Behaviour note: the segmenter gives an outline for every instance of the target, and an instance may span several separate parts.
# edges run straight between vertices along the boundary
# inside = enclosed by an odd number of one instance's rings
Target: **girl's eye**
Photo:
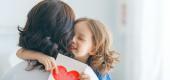
[[[85,39],[81,37],[78,37],[79,40],[83,40],[84,42]]]

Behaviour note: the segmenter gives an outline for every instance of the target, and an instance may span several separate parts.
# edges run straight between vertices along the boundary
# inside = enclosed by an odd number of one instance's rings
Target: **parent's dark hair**
[[[71,7],[65,3],[59,0],[44,0],[46,1],[42,1],[32,8],[30,12],[29,12],[27,16],[27,20],[26,24],[24,28],[18,27],[18,29],[20,32],[19,42],[19,46],[29,50],[32,50],[41,52],[49,56],[56,58],[58,51],[62,51],[65,55],[70,56],[70,55],[65,53],[66,51],[67,53],[67,48],[70,40],[72,37],[72,29],[75,18],[74,12],[73,11]]]

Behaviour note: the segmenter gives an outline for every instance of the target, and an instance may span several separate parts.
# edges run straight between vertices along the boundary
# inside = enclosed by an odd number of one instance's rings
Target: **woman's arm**
[[[49,71],[55,68],[56,68],[55,58],[54,60],[54,58],[44,54],[40,52],[29,50],[22,48],[18,50],[16,54],[17,56],[18,57],[25,60],[36,60],[45,66],[45,70]]]

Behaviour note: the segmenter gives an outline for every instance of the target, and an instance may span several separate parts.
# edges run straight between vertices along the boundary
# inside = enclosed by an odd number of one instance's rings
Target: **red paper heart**
[[[55,68],[52,73],[53,76],[55,80],[81,80],[79,79],[80,75],[77,71],[74,70],[67,72],[66,68],[63,66],[57,66],[58,70],[58,72],[57,74]]]

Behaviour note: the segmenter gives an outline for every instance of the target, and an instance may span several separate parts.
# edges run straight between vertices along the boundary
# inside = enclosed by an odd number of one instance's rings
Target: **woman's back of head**
[[[32,8],[30,12],[28,13],[27,20],[25,27],[22,30],[19,26],[18,30],[20,31],[19,46],[31,50],[39,51],[44,53],[55,58],[57,55],[59,49],[60,49],[65,52],[67,51],[67,47],[69,42],[71,38],[71,29],[72,29],[75,18],[74,12],[73,11],[70,6],[63,2],[58,0],[44,0],[46,1],[42,1]]]

